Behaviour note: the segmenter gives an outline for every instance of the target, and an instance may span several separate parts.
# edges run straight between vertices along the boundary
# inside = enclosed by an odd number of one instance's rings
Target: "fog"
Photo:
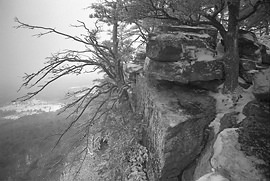
[[[77,28],[70,27],[70,24],[76,24],[76,20],[81,20],[87,23],[88,26],[94,23],[89,19],[90,10],[85,8],[95,1],[83,0],[56,0],[58,1],[50,0],[23,0],[0,0],[0,55],[0,105],[8,102],[22,95],[28,91],[26,90],[16,93],[22,83],[22,78],[25,73],[32,73],[41,68],[46,60],[45,58],[56,52],[66,49],[77,49],[82,48],[82,45],[70,40],[54,35],[48,35],[40,38],[32,37],[40,31],[36,31],[24,29],[15,29],[16,24],[13,18],[18,17],[21,21],[29,24],[46,26],[55,28],[58,30],[74,35],[78,35],[82,32]],[[48,87],[39,97],[49,99],[56,99],[62,97],[69,87],[74,86],[83,86],[89,84],[92,80],[98,78],[97,74],[96,74],[73,77],[70,76],[59,81]]]

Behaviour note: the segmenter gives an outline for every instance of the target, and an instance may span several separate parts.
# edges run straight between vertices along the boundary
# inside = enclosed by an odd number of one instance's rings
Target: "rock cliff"
[[[147,166],[150,172],[148,177],[152,180],[158,180],[159,177],[162,180],[176,180],[183,170],[188,167],[191,162],[195,160],[203,149],[208,136],[206,132],[207,127],[214,118],[215,116],[215,100],[204,91],[201,92],[182,85],[175,85],[169,82],[160,82],[150,81],[143,77],[138,77],[138,90],[140,97],[138,97],[139,103],[138,107],[144,114],[146,126],[144,132],[144,138],[143,143],[148,146],[148,148],[151,153],[151,159]]]
[[[258,57],[262,57],[262,52],[254,51],[260,49],[260,45],[248,36],[241,36],[241,42],[250,42],[248,48],[253,48],[253,54],[247,54],[252,52],[241,48],[240,76],[239,81],[240,86],[234,95],[224,95],[219,92],[224,78],[224,72],[221,58],[216,56],[213,50],[213,43],[210,47],[207,37],[211,35],[196,31],[197,27],[173,28],[171,32],[164,32],[151,37],[146,49],[147,58],[145,60],[144,68],[141,72],[136,74],[136,110],[142,114],[144,118],[143,144],[149,149],[149,160],[146,166],[149,180],[154,181],[196,181],[218,180],[227,181],[241,181],[270,180],[269,170],[270,166],[270,148],[269,99],[270,92],[269,73],[269,65],[263,63]]]

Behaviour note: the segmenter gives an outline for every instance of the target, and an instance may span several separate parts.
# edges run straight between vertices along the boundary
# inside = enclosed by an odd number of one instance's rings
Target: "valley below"
[[[18,181],[59,180],[64,165],[65,157],[68,153],[72,141],[70,137],[64,136],[61,142],[55,147],[56,142],[60,135],[69,123],[66,113],[58,115],[59,110],[64,106],[60,103],[51,103],[34,99],[35,100],[28,101],[21,103],[13,103],[0,108],[0,181]]]

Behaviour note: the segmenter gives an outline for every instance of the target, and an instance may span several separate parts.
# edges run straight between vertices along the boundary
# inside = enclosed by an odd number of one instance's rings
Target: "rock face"
[[[226,114],[221,118],[220,128],[221,132],[215,136],[216,138],[210,140],[201,156],[198,160],[194,173],[193,178],[201,180],[214,170],[214,173],[221,175],[229,180],[250,181],[266,181],[270,179],[270,150],[269,152],[270,144],[270,132],[269,134],[270,124],[269,120],[270,114],[270,107],[269,102],[260,102],[255,100],[246,104],[243,109],[243,113],[246,117],[239,125],[235,124],[231,124],[223,123],[235,118],[236,114],[233,112]],[[225,129],[222,128],[222,124],[226,124],[225,128]],[[236,128],[226,128],[227,127],[238,127]]]
[[[195,180],[205,178],[206,175],[210,175],[207,173],[212,173],[211,175],[215,174],[213,175],[219,174],[217,175],[224,174],[224,173],[213,172],[213,165],[211,164],[211,160],[214,151],[213,148],[214,143],[216,143],[216,140],[218,136],[213,129],[210,129],[209,135],[211,135],[209,137],[206,145],[205,148],[201,154],[201,156],[198,160],[197,158],[196,166],[193,173],[193,179]],[[232,113],[227,113],[223,115],[220,119],[219,131],[217,132],[221,132],[224,130],[228,128],[232,128],[236,126],[236,121],[237,113],[235,112],[230,112]],[[183,181],[187,181],[189,180],[185,180]]]
[[[194,163],[195,167],[192,171],[192,177],[187,178],[183,178],[182,176],[182,181],[196,180],[204,176],[205,174],[213,172],[212,171],[212,166],[210,162],[213,152],[212,148],[216,138],[216,136],[214,132],[214,130],[210,130],[208,139],[204,149],[201,153],[201,154],[198,160]]]
[[[262,70],[259,70],[261,71],[255,73],[253,77],[253,85],[254,85],[253,89],[253,93],[257,99],[264,101],[270,101],[270,68]]]
[[[270,178],[270,131],[269,133],[270,127],[270,120],[269,122],[270,114],[270,106],[269,102],[261,102],[254,100],[256,101],[249,102],[244,108],[243,113],[246,117],[241,124],[241,126],[238,131],[239,135],[239,139],[238,140],[241,144],[241,148],[245,153],[247,155],[252,155],[260,159],[264,160],[264,162],[257,164],[257,169],[258,167],[269,180]]]
[[[224,77],[223,62],[215,59],[215,53],[211,47],[208,38],[209,40],[210,35],[206,34],[205,30],[203,34],[199,34],[202,30],[200,28],[181,27],[164,27],[168,30],[166,34],[160,34],[151,37],[146,47],[146,52],[147,56],[144,70],[147,75],[157,80],[165,80],[183,84],[191,84],[201,88],[215,91],[216,87],[221,84]],[[189,28],[191,31],[187,32]],[[176,32],[177,30],[183,32]]]
[[[252,84],[252,81],[253,75],[252,71],[257,70],[256,61],[248,59],[242,58],[240,60],[239,72],[239,76],[244,79],[247,83]]]
[[[261,61],[262,56],[261,51],[261,44],[259,44],[255,34],[251,32],[243,30],[239,30],[239,52],[240,58],[247,58],[253,60],[257,62],[261,62],[262,60]]]
[[[214,153],[211,160],[211,164],[214,169],[228,179],[232,180],[243,181],[248,181],[265,180],[264,176],[260,173],[256,167],[256,164],[263,164],[264,161],[254,157],[245,155],[240,149],[240,145],[238,142],[238,138],[239,136],[237,132],[237,128],[224,129],[220,134],[219,134],[213,147],[214,149]]]
[[[269,67],[270,56],[267,52],[267,47],[264,45],[258,42],[258,41],[255,34],[251,32],[242,30],[240,30],[239,33],[239,46],[240,66],[240,71],[239,73],[241,78],[243,78],[247,83],[252,84],[253,76],[254,71],[255,71]]]
[[[204,92],[196,92],[195,90],[182,86],[178,86],[168,82],[164,81],[147,80],[145,77],[140,77],[137,81],[138,103],[138,107],[144,116],[146,126],[145,129],[144,144],[147,145],[150,152],[150,160],[148,164],[148,175],[150,180],[174,181],[178,179],[182,172],[190,163],[194,161],[203,148],[206,137],[207,136],[204,131],[208,124],[214,119],[215,113],[215,100]]]
[[[160,62],[149,59],[146,60],[147,65],[145,70],[147,74],[153,77],[158,80],[164,80],[177,82],[186,84],[191,82],[202,81],[218,80],[222,79],[224,75],[222,63],[218,61],[215,60],[211,61],[197,61],[191,62],[185,61],[173,62],[167,63],[169,62]]]
[[[267,51],[267,47],[264,45],[263,44],[261,48],[262,58],[262,62],[263,64],[267,64],[270,65],[270,51],[268,54]]]
[[[147,164],[148,177],[150,181],[190,181],[194,180],[203,181],[209,180],[234,181],[246,181],[267,180],[270,176],[270,163],[269,152],[270,148],[269,125],[269,106],[261,106],[267,103],[256,103],[257,107],[249,104],[245,107],[243,116],[242,111],[244,106],[253,96],[250,91],[240,89],[236,91],[237,96],[222,96],[227,98],[209,96],[213,94],[205,90],[215,91],[217,86],[221,84],[224,78],[224,68],[221,60],[216,58],[205,38],[210,35],[201,34],[196,30],[190,32],[186,29],[182,30],[177,27],[170,28],[166,27],[161,31],[165,33],[150,37],[146,50],[146,56],[143,72],[137,74],[136,84],[137,110],[144,115],[145,127],[143,138],[143,144],[149,149],[149,160]],[[240,41],[240,75],[244,80],[240,79],[245,84],[253,84],[253,93],[259,101],[269,101],[270,90],[269,79],[270,66],[262,64],[262,56],[261,45],[257,42],[256,35],[241,31]]]
[[[184,60],[197,60],[200,56],[202,53],[208,59],[214,59],[215,52],[207,45],[207,41],[202,38],[206,38],[210,36],[206,34],[203,35],[199,34],[191,34],[179,33],[177,34],[161,34],[150,38],[148,43],[146,49],[147,56],[151,59],[156,61],[167,62],[174,62]]]
[[[180,32],[185,33],[190,35],[191,33],[194,35],[204,35],[206,34],[210,36],[201,36],[201,38],[202,38],[208,42],[209,46],[215,49],[217,40],[217,36],[218,32],[215,28],[207,27],[189,26],[183,25],[179,25],[181,26],[159,26],[158,28],[158,32],[161,33],[176,33]]]

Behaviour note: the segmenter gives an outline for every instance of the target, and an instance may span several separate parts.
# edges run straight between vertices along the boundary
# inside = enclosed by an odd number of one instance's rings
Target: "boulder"
[[[239,71],[239,75],[246,83],[251,85],[252,84],[253,76],[253,71],[244,71],[244,70],[240,68]]]
[[[213,148],[212,148],[216,138],[216,135],[214,129],[212,128],[213,129],[209,129],[209,134],[208,138],[207,143],[202,152],[201,153],[200,157],[197,159],[195,164],[196,166],[193,172],[193,178],[188,180],[196,180],[200,178],[206,174],[212,172],[212,167],[210,161],[212,156]],[[186,181],[188,181],[187,179]]]
[[[258,40],[255,34],[255,33],[252,32],[247,30],[239,29],[239,41],[247,41],[252,43],[254,42],[258,42]]]
[[[256,62],[259,62],[265,64],[270,64],[270,58],[266,51],[267,47],[263,44],[259,42],[255,34],[249,31],[241,30],[239,30],[239,54],[240,58],[245,58],[250,59]]]
[[[168,26],[164,25],[158,27],[157,32],[166,33],[176,33],[180,32],[189,34],[192,33],[195,35],[198,34],[210,35],[209,36],[203,37],[207,42],[211,48],[215,49],[217,40],[218,31],[214,28],[210,27],[190,26],[185,25],[173,26]]]
[[[255,61],[260,62],[261,61],[260,46],[258,43],[258,41],[255,34],[251,32],[243,30],[239,30],[239,54],[240,58],[246,58],[251,59]]]
[[[245,181],[261,181],[266,180],[266,177],[262,174],[261,170],[257,168],[258,163],[263,165],[264,161],[260,159],[253,156],[248,156],[241,150],[241,146],[238,140],[239,136],[237,132],[237,128],[229,128],[222,131],[218,136],[215,142],[213,147],[214,151],[213,155],[211,159],[211,164],[214,170],[221,174],[226,178],[230,180]]]
[[[240,69],[241,68],[245,71],[255,70],[257,69],[256,65],[256,61],[248,59],[242,58],[240,58],[240,63],[239,61],[240,65]]]
[[[270,54],[266,54],[266,55],[263,56],[265,57],[262,57],[262,63],[265,64],[270,65]]]
[[[213,92],[218,92],[218,87],[225,81],[223,80],[211,80],[207,81],[194,81],[189,84],[192,86],[194,86],[200,89],[209,90]]]
[[[245,181],[268,180],[265,178],[270,178],[270,132],[269,134],[270,124],[269,120],[270,114],[270,104],[263,102],[259,102],[255,100],[247,103],[243,109],[243,113],[246,117],[240,124],[236,124],[235,116],[237,116],[237,112],[231,112],[226,114],[221,118],[220,125],[220,133],[217,135],[210,134],[207,144],[201,155],[197,161],[193,177],[193,180],[205,178],[208,173],[217,173],[230,180]],[[236,126],[241,128],[231,128]]]
[[[207,143],[203,151],[200,156],[197,160],[196,165],[193,176],[193,180],[196,180],[200,178],[205,178],[202,176],[206,175],[212,171],[212,167],[210,162],[213,152],[213,144],[214,144],[217,137],[217,132],[216,134],[213,128],[209,130],[210,132]],[[237,113],[235,112],[225,113],[224,115],[220,120],[219,132],[223,131],[224,129],[231,128],[236,126],[236,119]]]
[[[187,86],[174,85],[174,83],[166,81],[158,81],[139,76],[137,82],[137,86],[136,90],[138,103],[137,107],[137,111],[142,112],[144,116],[145,123],[143,137],[143,144],[146,145],[149,151],[149,160],[147,164],[147,169],[149,180],[158,180],[167,181],[178,180],[182,173],[198,156],[204,147],[207,137],[205,130],[210,122],[215,118],[215,99],[208,95],[206,91],[202,91],[198,92]]]
[[[261,48],[262,58],[262,62],[263,64],[267,64],[270,65],[270,54],[267,53],[267,47],[264,45],[262,45]]]
[[[239,76],[247,82],[247,83],[252,84],[253,73],[252,72],[253,70],[257,70],[256,61],[249,59],[244,58],[240,58],[239,65]]]
[[[269,133],[270,127],[270,120],[269,122],[270,114],[270,107],[269,103],[261,102],[255,100],[248,103],[243,109],[243,113],[246,117],[241,123],[240,127],[238,131],[239,136],[238,140],[241,145],[241,150],[247,155],[251,156],[251,155],[265,161],[256,165],[257,168],[261,170],[261,171],[269,180],[270,176],[270,131]]]
[[[258,62],[261,62],[261,58],[259,46],[255,45],[257,44],[252,43],[249,41],[243,41],[246,39],[243,39],[239,44],[239,54],[240,58],[248,58]]]
[[[259,41],[262,45],[261,49],[262,55],[262,63],[264,64],[268,64],[269,66],[270,62],[270,35],[265,35],[258,37],[259,39]]]
[[[184,60],[196,60],[203,56],[209,59],[214,59],[215,51],[209,48],[205,39],[210,36],[206,34],[200,35],[202,34],[198,34],[190,33],[191,34],[183,33],[179,33],[177,34],[161,34],[150,38],[148,43],[146,47],[146,55],[151,59],[156,61],[167,62],[174,62]]]
[[[191,82],[202,81],[204,81],[219,80],[224,78],[223,65],[220,61],[215,60],[211,61],[194,61],[190,62],[186,61],[180,62],[162,62],[154,61],[150,59],[147,59],[146,62],[145,67],[145,71],[149,76],[153,77],[158,80],[163,80],[172,81],[180,83],[187,84]]]
[[[266,68],[268,69],[263,69],[259,71],[254,73],[253,80],[253,93],[255,97],[259,100],[264,101],[270,101],[270,68]]]
[[[265,120],[267,124],[267,121],[270,116],[270,105],[268,103],[260,102],[256,100],[254,101],[252,101],[246,104],[243,109],[243,114],[247,117],[254,117],[256,119],[260,120],[260,118],[266,119]]]

